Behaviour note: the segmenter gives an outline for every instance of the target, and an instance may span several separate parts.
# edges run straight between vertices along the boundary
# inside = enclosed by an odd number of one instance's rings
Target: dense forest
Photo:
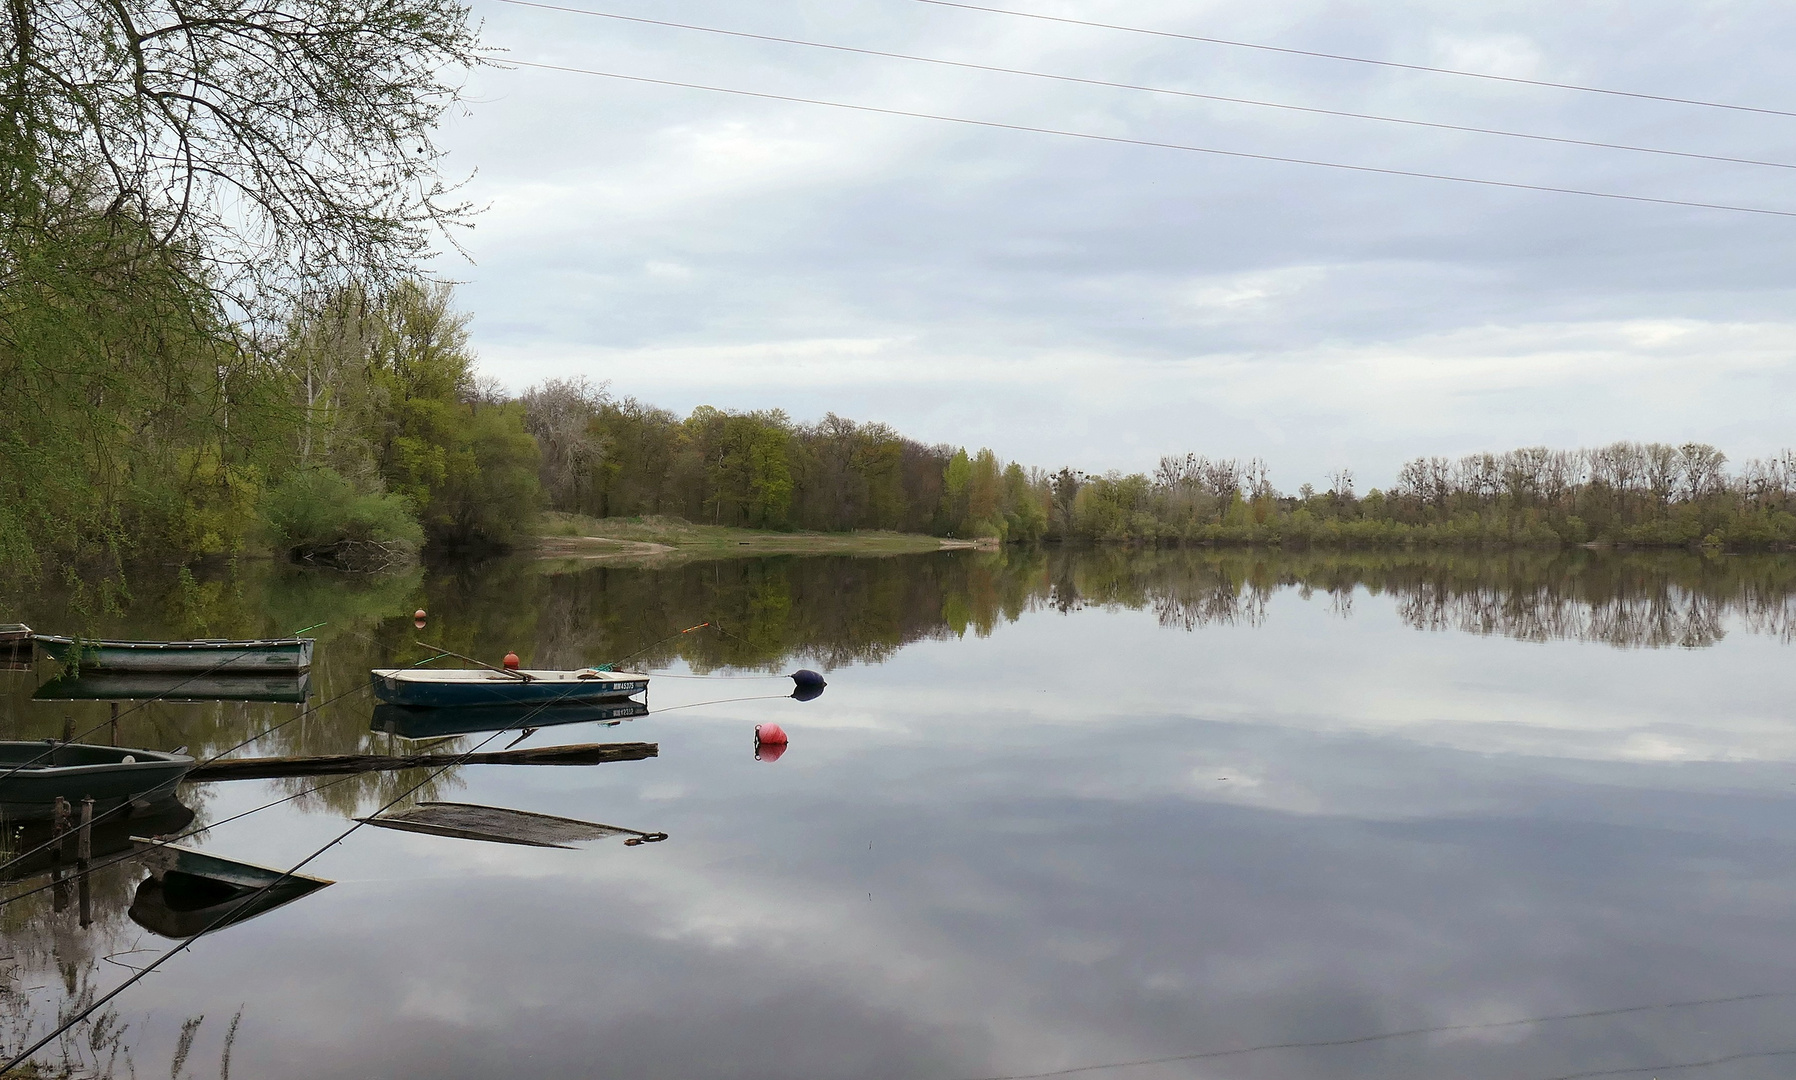
[[[1279,492],[1262,461],[1166,456],[1151,475],[1026,469],[989,451],[919,443],[884,425],[829,416],[806,425],[778,411],[732,412],[706,406],[682,417],[583,379],[549,380],[513,398],[479,375],[450,287],[405,278],[381,290],[352,284],[327,291],[261,340],[230,336],[190,316],[142,352],[133,336],[82,343],[72,363],[54,366],[59,329],[14,316],[11,327],[45,335],[0,341],[0,384],[21,407],[3,414],[0,553],[15,571],[150,559],[167,563],[268,551],[371,568],[403,562],[427,544],[444,550],[500,550],[530,535],[533,515],[544,508],[600,518],[663,515],[714,524],[776,530],[890,530],[1012,542],[1055,541],[1356,547],[1479,544],[1550,546],[1601,542],[1644,547],[1777,548],[1796,543],[1796,453],[1733,468],[1713,446],[1622,443],[1590,451],[1529,450],[1411,461],[1387,488],[1357,494],[1351,473],[1335,473],[1326,491]]]
[[[1596,450],[1560,451],[1537,447],[1504,453],[1418,459],[1404,466],[1389,489],[1357,494],[1350,471],[1335,473],[1326,492],[1305,484],[1292,494],[1277,491],[1263,462],[1190,456],[1162,458],[1153,475],[1089,475],[1065,466],[1053,474],[1004,461],[991,451],[914,443],[881,424],[858,424],[832,414],[816,425],[796,425],[781,412],[731,413],[701,407],[686,419],[576,380],[547,382],[523,396],[524,415],[543,452],[542,486],[549,506],[596,516],[670,514],[708,522],[776,529],[895,529],[1011,541],[1053,540],[1349,546],[1464,544],[1552,545],[1600,542],[1651,547],[1772,548],[1796,542],[1796,452],[1728,471],[1726,456],[1711,446],[1619,443]]]

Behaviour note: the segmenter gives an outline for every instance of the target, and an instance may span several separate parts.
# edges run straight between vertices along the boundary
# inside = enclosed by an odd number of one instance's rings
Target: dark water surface
[[[650,649],[640,661],[659,673],[746,677],[811,665],[831,678],[822,699],[687,703],[782,693],[790,682],[658,679],[645,719],[543,730],[524,744],[653,740],[658,758],[584,768],[461,767],[417,793],[667,832],[666,843],[536,850],[364,827],[305,868],[338,884],[202,939],[114,1001],[98,1039],[85,1029],[42,1058],[85,1075],[160,1075],[187,1048],[180,1075],[217,1076],[234,1016],[229,1073],[237,1078],[391,1077],[962,1078],[1013,1076],[1529,1080],[1600,1076],[1762,1078],[1796,1075],[1796,729],[1790,668],[1796,625],[1796,560],[1675,556],[1332,556],[1048,551],[868,559],[786,558],[586,570],[516,559],[369,581],[253,563],[212,580],[139,581],[129,613],[82,626],[126,637],[287,633],[323,619],[310,713],[290,705],[153,703],[122,718],[122,743],[208,755],[281,723],[240,755],[382,752],[408,744],[371,730],[366,669],[428,656],[414,638],[490,659],[515,649],[529,667],[611,660],[707,618],[721,625]],[[127,862],[93,875],[91,927],[44,890],[5,905],[0,1034],[10,1050],[170,945],[125,915],[144,870]],[[187,785],[181,799],[212,827],[188,842],[218,855],[288,867],[427,773],[358,775],[236,821],[222,819],[332,778]],[[105,720],[105,704],[30,701],[43,670],[0,674],[0,735],[43,739]],[[0,618],[75,630],[66,599],[49,593]],[[767,720],[786,726],[793,744],[777,763],[754,760],[751,730]],[[0,897],[43,885],[40,875],[0,887]]]

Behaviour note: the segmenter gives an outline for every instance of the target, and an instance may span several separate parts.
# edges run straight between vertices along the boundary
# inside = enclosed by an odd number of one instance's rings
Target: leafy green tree
[[[969,490],[973,474],[972,465],[964,449],[956,449],[948,460],[942,472],[943,477],[940,519],[940,532],[962,532],[968,518],[969,502]]]
[[[452,0],[397,0],[370,7],[305,0],[208,0],[197,5],[157,0],[11,0],[0,18],[0,393],[11,405],[0,413],[0,560],[28,576],[50,558],[123,560],[139,550],[190,556],[239,550],[257,493],[287,461],[296,415],[287,406],[283,377],[261,346],[295,303],[354,279],[386,285],[414,270],[443,231],[466,220],[469,212],[436,177],[435,123],[459,96],[448,68],[481,62],[466,9]]]

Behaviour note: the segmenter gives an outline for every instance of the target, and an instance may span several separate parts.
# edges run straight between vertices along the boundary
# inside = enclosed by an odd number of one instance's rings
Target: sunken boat
[[[161,936],[174,939],[188,938],[256,917],[335,882],[226,858],[182,846],[139,837],[133,839],[138,853],[152,873],[140,884],[127,914],[135,923]]]

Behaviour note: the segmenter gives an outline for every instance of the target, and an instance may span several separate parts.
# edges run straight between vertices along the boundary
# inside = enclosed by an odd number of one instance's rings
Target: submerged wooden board
[[[203,763],[189,770],[186,777],[189,781],[213,781],[294,777],[472,764],[576,766],[651,758],[658,755],[658,743],[627,743],[587,744],[468,754],[431,754],[385,755],[367,754],[231,759]]]
[[[499,807],[459,803],[425,802],[409,810],[357,820],[380,827],[456,838],[541,847],[566,848],[575,843],[622,835],[636,837],[637,841],[665,839],[665,835],[591,822]]]

